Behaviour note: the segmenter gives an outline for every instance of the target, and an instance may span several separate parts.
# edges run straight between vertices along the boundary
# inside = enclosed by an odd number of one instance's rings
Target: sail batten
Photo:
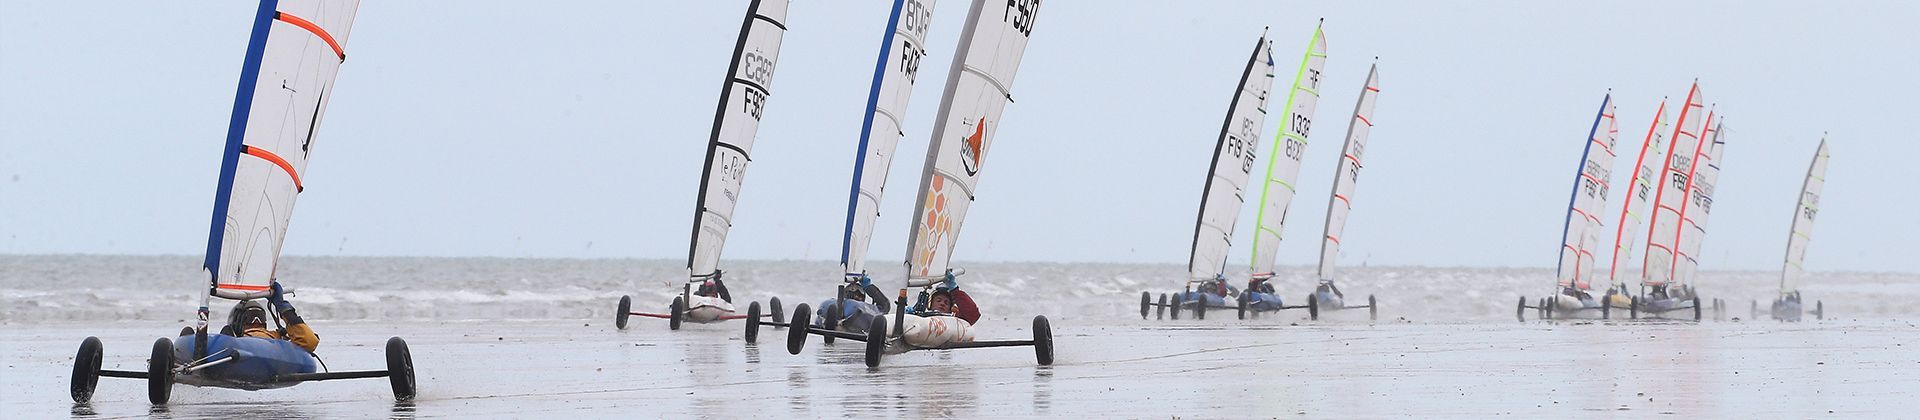
[[[1334,274],[1341,245],[1340,237],[1343,233],[1346,220],[1352,208],[1351,200],[1357,187],[1357,173],[1363,168],[1362,161],[1368,137],[1373,126],[1372,113],[1380,91],[1376,65],[1371,67],[1349,123],[1349,128],[1343,150],[1335,169],[1333,189],[1330,195],[1326,222],[1324,227],[1318,276],[1321,281],[1335,281]]]
[[[1639,227],[1645,222],[1646,206],[1654,197],[1655,177],[1659,175],[1658,168],[1654,167],[1659,162],[1646,159],[1651,155],[1657,158],[1666,154],[1667,144],[1665,137],[1666,120],[1665,115],[1666,102],[1663,98],[1649,127],[1634,167],[1634,171],[1629,179],[1630,189],[1623,200],[1622,211],[1616,231],[1616,241],[1609,266],[1608,281],[1610,285],[1617,287],[1625,283],[1621,280],[1622,268],[1631,261]]]
[[[721,253],[743,185],[745,172],[764,107],[771,94],[772,82],[786,25],[788,0],[753,0],[745,15],[719,99],[703,165],[689,244],[688,275],[690,279],[701,279],[717,273]]]
[[[1271,43],[1264,32],[1250,54],[1234,93],[1217,139],[1197,214],[1189,264],[1189,280],[1206,280],[1223,276],[1232,239],[1244,199],[1244,192],[1251,177],[1253,163],[1257,160],[1258,140],[1265,123],[1265,105],[1271,90],[1274,63],[1271,54]]]
[[[1274,147],[1263,181],[1260,206],[1256,216],[1251,267],[1254,278],[1271,278],[1287,213],[1296,191],[1295,186],[1318,100],[1320,80],[1327,56],[1323,29],[1317,26],[1308,44],[1289,92],[1283,124],[1275,136]]]
[[[1829,158],[1829,152],[1826,139],[1822,137],[1808,170],[1795,208],[1794,219],[1791,225],[1786,255],[1784,259],[1779,292],[1784,296],[1797,292],[1797,285],[1804,276],[1803,260],[1810,243],[1813,223],[1819,210],[1820,196],[1824,187],[1824,180]]]
[[[210,274],[211,295],[232,299],[262,298],[275,278],[278,261],[296,199],[305,186],[305,170],[337,74],[343,62],[358,1],[264,0],[256,12],[229,125],[214,202],[204,269]]]
[[[879,216],[879,204],[884,193],[887,177],[899,140],[904,134],[900,115],[907,109],[920,62],[925,55],[924,40],[928,30],[936,0],[894,0],[890,13],[887,30],[882,39],[859,141],[854,169],[841,257],[843,272],[848,276],[858,276],[865,272],[865,261],[874,226]]]
[[[1012,101],[1009,92],[1041,5],[1040,0],[1011,0],[997,10],[988,11],[986,0],[974,0],[951,65],[920,182],[908,245],[906,261],[909,285],[925,285],[946,274],[961,225],[974,198],[981,171],[1004,109]]]

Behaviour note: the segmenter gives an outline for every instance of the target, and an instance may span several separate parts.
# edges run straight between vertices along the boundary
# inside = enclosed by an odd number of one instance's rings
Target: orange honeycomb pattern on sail
[[[922,207],[926,210],[922,217],[924,225],[921,230],[924,236],[921,249],[917,250],[915,261],[920,268],[919,275],[924,276],[930,275],[928,268],[938,253],[938,250],[951,230],[951,220],[945,208],[947,200],[944,189],[945,176],[934,176],[931,182],[931,191]]]

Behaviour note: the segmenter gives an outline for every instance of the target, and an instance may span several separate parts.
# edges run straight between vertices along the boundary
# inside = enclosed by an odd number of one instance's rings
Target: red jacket
[[[976,324],[981,316],[978,308],[975,302],[963,291],[958,289],[950,291],[950,297],[956,308],[955,315],[971,324]]]

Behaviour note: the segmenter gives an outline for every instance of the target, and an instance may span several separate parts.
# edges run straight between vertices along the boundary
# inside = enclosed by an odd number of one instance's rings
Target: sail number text
[[[1035,17],[1040,7],[1041,0],[1008,0],[1007,5],[1003,12],[1003,22],[1011,22],[1016,30],[1020,32],[1023,36],[1030,37]]]

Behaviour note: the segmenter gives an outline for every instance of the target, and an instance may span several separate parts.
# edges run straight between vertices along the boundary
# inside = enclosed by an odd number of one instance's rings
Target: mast
[[[1253,164],[1257,157],[1259,130],[1264,127],[1265,108],[1274,76],[1270,42],[1264,30],[1251,53],[1236,89],[1218,137],[1197,214],[1189,265],[1189,280],[1208,280],[1223,275],[1227,255]]]
[[[1616,287],[1625,286],[1620,277],[1622,264],[1630,261],[1635,240],[1634,236],[1643,220],[1641,209],[1654,197],[1655,176],[1659,175],[1658,168],[1651,166],[1659,163],[1647,159],[1648,155],[1663,156],[1668,153],[1664,137],[1666,101],[1663,97],[1645,138],[1630,179],[1632,183],[1631,189],[1624,200],[1620,221],[1617,226],[1616,239],[1609,268],[1609,284]]]
[[[752,147],[765,103],[768,98],[784,32],[788,0],[754,0],[745,15],[717,106],[697,196],[688,262],[689,278],[693,280],[707,279],[717,273],[720,254],[729,231]]]
[[[948,273],[952,250],[980,179],[981,170],[1005,108],[1011,101],[1010,90],[1041,5],[1040,0],[1011,0],[989,11],[986,0],[975,0],[972,5],[949,74],[922,175],[906,260],[909,286],[928,286]]]
[[[841,259],[844,276],[856,279],[865,272],[864,264],[873,228],[879,216],[879,206],[889,170],[899,139],[903,136],[902,125],[921,59],[925,56],[924,40],[928,32],[935,0],[894,0],[876,64],[869,99],[866,106],[853,173]]]
[[[1799,281],[1804,275],[1802,264],[1811,240],[1811,233],[1815,217],[1819,211],[1819,203],[1824,184],[1824,178],[1829,158],[1827,142],[1824,133],[1806,176],[1795,209],[1794,220],[1790,229],[1789,240],[1780,283],[1780,293],[1784,296],[1795,292]]]
[[[1333,188],[1329,199],[1328,214],[1324,229],[1318,275],[1321,281],[1334,281],[1334,271],[1341,243],[1339,238],[1343,233],[1345,222],[1351,209],[1351,199],[1355,192],[1358,171],[1363,167],[1362,160],[1367,139],[1373,126],[1372,113],[1380,91],[1377,75],[1377,63],[1371,67],[1349,124],[1343,151],[1335,170]]]
[[[1297,72],[1285,107],[1287,115],[1281,128],[1276,134],[1274,150],[1278,153],[1270,158],[1262,188],[1262,203],[1257,213],[1253,242],[1252,277],[1256,279],[1267,279],[1274,275],[1274,264],[1287,212],[1295,192],[1294,184],[1297,179],[1319,95],[1320,78],[1327,56],[1322,27],[1316,26]]]
[[[1583,152],[1571,189],[1568,208],[1563,224],[1563,234],[1556,274],[1557,286],[1561,288],[1572,287],[1585,290],[1591,288],[1589,270],[1594,260],[1591,248],[1597,232],[1604,225],[1598,215],[1605,207],[1610,187],[1612,166],[1615,155],[1613,150],[1617,136],[1615,121],[1615,106],[1609,92],[1604,98],[1588,134],[1583,142]]]

